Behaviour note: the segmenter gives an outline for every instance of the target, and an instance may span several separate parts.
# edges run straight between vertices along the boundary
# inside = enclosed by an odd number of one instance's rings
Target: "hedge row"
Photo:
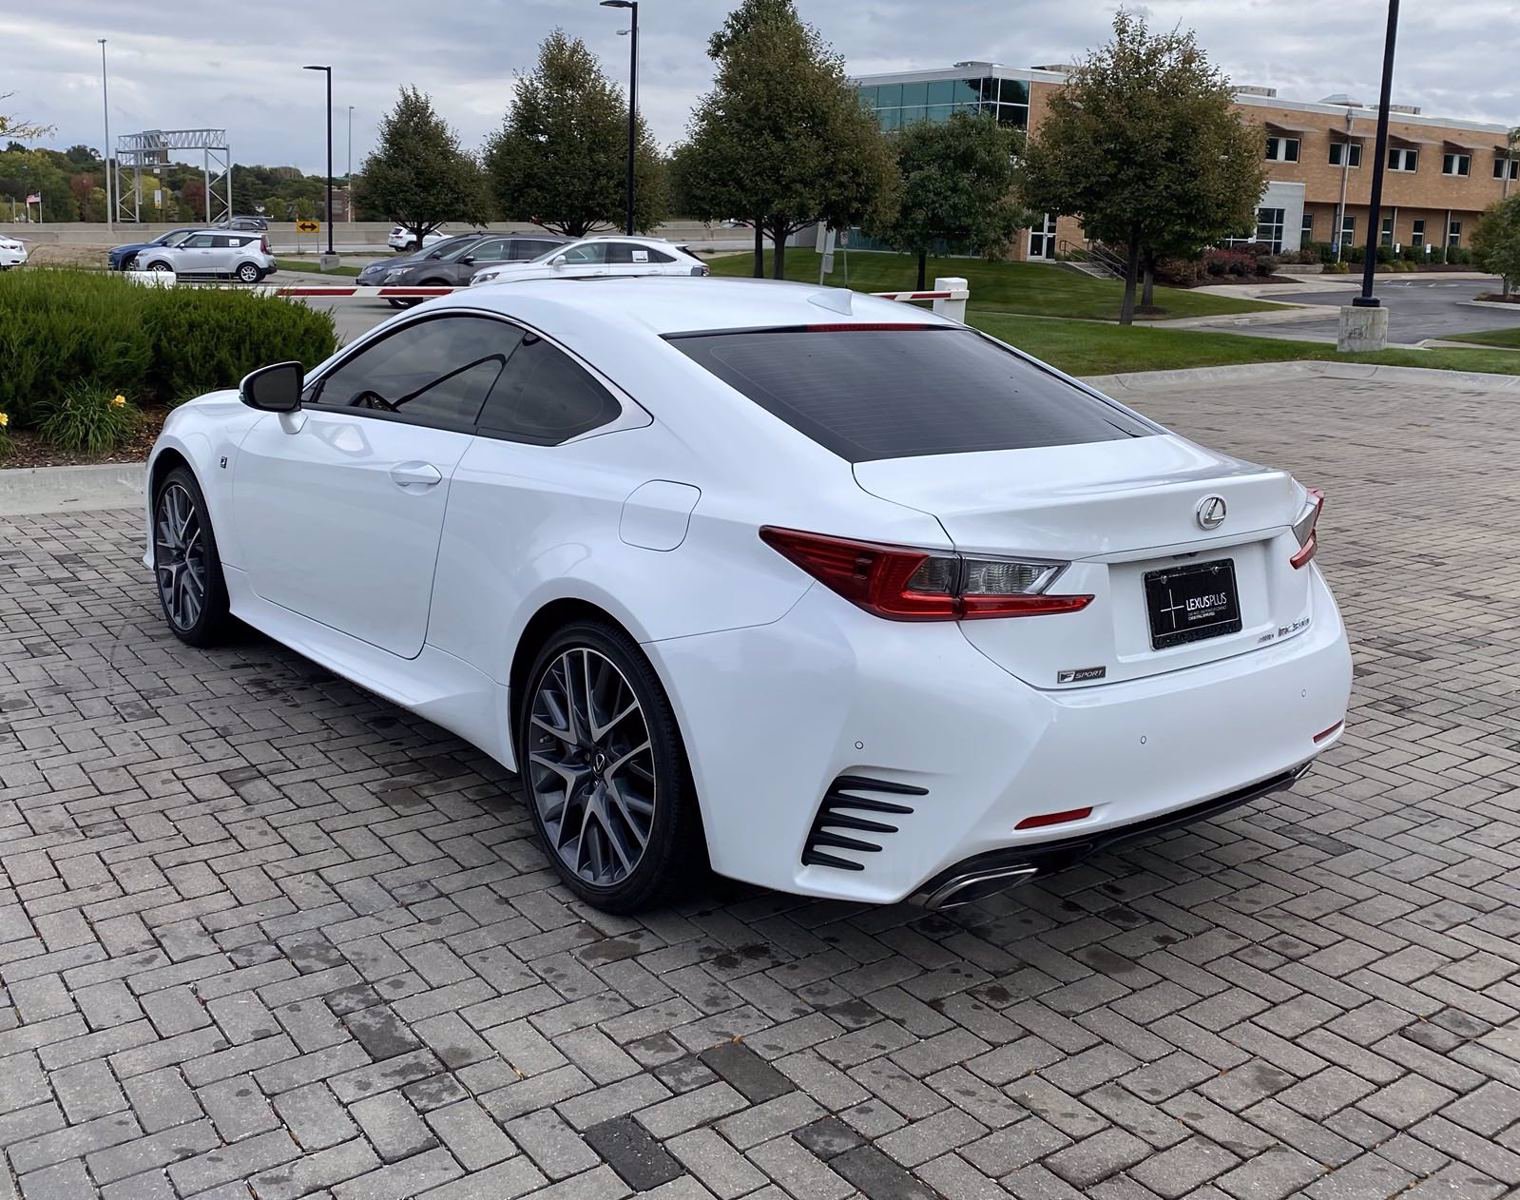
[[[71,389],[86,386],[121,394],[137,405],[172,406],[201,392],[234,385],[250,370],[266,363],[295,359],[310,367],[330,355],[338,345],[331,314],[289,301],[236,290],[141,287],[113,275],[56,269],[0,272],[0,410],[9,414],[14,428],[30,428]]]

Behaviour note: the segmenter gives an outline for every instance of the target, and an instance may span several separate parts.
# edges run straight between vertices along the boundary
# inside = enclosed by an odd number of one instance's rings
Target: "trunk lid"
[[[1288,560],[1298,547],[1290,526],[1303,505],[1304,490],[1285,472],[1252,465],[1167,434],[1075,445],[857,462],[856,480],[867,493],[934,515],[962,554],[1069,561],[1050,591],[1093,595],[1094,601],[1080,612],[962,622],[962,630],[978,649],[1033,687],[1097,686],[1204,663],[1272,644],[1307,627],[1309,571],[1293,569]],[[1156,639],[1147,598],[1147,575],[1226,561],[1233,573],[1240,628],[1194,640]],[[1210,496],[1224,500],[1225,519],[1211,531],[1200,526],[1199,507]]]

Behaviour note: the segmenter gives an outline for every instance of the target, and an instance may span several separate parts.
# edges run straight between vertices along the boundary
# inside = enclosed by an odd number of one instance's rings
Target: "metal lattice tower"
[[[208,226],[232,216],[231,154],[225,129],[186,129],[182,130],[150,130],[118,137],[115,163],[116,221],[141,222],[143,169],[160,167],[178,159],[177,152],[201,152],[205,186],[205,218]],[[130,173],[132,186],[126,186],[124,178]]]

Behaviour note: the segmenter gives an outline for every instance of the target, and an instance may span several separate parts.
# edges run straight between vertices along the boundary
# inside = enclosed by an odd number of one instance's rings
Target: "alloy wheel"
[[[179,483],[171,483],[160,493],[155,510],[154,531],[154,563],[162,603],[169,620],[180,630],[191,630],[200,618],[206,602],[209,579],[204,531],[197,505],[188,490]]]
[[[651,834],[657,801],[654,758],[647,718],[627,678],[612,660],[596,650],[581,646],[566,649],[543,670],[532,698],[525,741],[526,779],[550,845],[570,872],[594,887],[612,887],[629,878],[642,859]]]

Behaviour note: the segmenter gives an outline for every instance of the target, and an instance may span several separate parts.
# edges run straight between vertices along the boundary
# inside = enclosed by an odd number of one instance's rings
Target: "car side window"
[[[565,256],[568,263],[581,265],[588,264],[605,264],[608,260],[608,244],[604,242],[593,242],[576,246],[565,252]]]
[[[513,243],[509,257],[510,261],[527,261],[535,258],[555,248],[559,243],[539,241],[518,241]]]
[[[181,245],[187,248],[210,248],[214,243],[214,235],[203,234],[201,235],[196,235],[185,240]]]
[[[320,381],[311,402],[324,406],[353,408],[397,415],[420,423],[459,427],[472,426],[503,369],[524,335],[522,330],[506,322],[471,316],[442,316],[412,323],[355,353]]]
[[[211,240],[211,244],[213,248],[230,248],[235,245],[241,245],[242,241],[227,235],[215,235]]]
[[[476,262],[494,262],[503,261],[509,258],[510,243],[503,240],[493,240],[479,244],[475,249],[468,251],[464,257],[473,257]]]
[[[602,385],[568,356],[534,334],[526,335],[493,389],[478,422],[481,433],[539,445],[555,445],[615,420],[622,410],[616,400]]]

